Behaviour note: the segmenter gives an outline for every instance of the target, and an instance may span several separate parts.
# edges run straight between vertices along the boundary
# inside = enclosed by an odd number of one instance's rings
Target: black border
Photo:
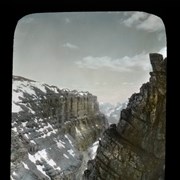
[[[134,2],[124,1],[101,1],[97,2],[89,1],[68,1],[50,2],[43,1],[33,2],[33,1],[24,3],[20,2],[4,4],[0,3],[1,15],[1,35],[0,33],[1,49],[1,65],[2,69],[1,70],[1,96],[4,98],[1,102],[2,105],[1,114],[3,114],[1,120],[1,138],[1,147],[3,159],[0,163],[0,167],[2,172],[1,179],[9,179],[10,158],[11,128],[11,99],[12,77],[12,68],[13,46],[14,31],[16,27],[17,21],[24,16],[28,14],[34,13],[53,12],[63,12],[86,11],[141,11],[157,15],[162,19],[166,27],[168,56],[167,61],[168,76],[167,81],[167,106],[168,112],[167,110],[166,151],[166,179],[176,179],[176,172],[177,174],[176,168],[178,165],[178,147],[179,147],[177,138],[178,136],[178,110],[176,110],[177,106],[174,104],[177,100],[178,92],[176,94],[175,92],[178,88],[174,86],[179,82],[175,80],[176,74],[171,72],[178,72],[173,65],[178,56],[174,57],[173,58],[174,52],[179,52],[175,50],[176,45],[173,43],[176,38],[178,28],[175,25],[179,26],[176,22],[178,15],[177,16],[178,10],[176,4],[172,3],[147,1],[138,1]]]

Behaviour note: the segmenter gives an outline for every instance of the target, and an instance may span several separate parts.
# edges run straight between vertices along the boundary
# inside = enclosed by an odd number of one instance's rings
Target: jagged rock
[[[154,53],[149,55],[153,70],[150,74],[151,76],[149,82],[142,85],[139,93],[132,94],[126,109],[122,110],[120,119],[116,129],[114,126],[109,128],[104,132],[98,147],[97,154],[94,160],[93,168],[89,167],[84,175],[85,180],[105,179],[124,180],[153,180],[164,179],[165,155],[165,137],[166,115],[166,65],[167,59],[163,59],[162,55]]]
[[[97,97],[87,92],[72,91],[65,89],[60,89],[55,86],[50,86],[46,84],[42,84],[32,80],[17,76],[13,76],[12,112],[12,121],[11,166],[11,180],[16,179],[20,180],[25,178],[34,180],[41,179],[50,179],[55,180],[70,179],[74,179],[83,162],[83,157],[80,151],[85,151],[93,143],[97,140],[106,127],[107,123],[104,115],[99,111]],[[75,178],[79,180],[79,177]]]
[[[150,61],[152,66],[153,72],[161,72],[165,70],[162,68],[163,59],[163,56],[160,54],[155,53],[151,53],[150,56]]]

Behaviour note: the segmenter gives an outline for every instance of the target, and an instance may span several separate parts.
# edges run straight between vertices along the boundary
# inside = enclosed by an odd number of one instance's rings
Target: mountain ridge
[[[60,89],[56,86],[52,86],[22,77],[14,76],[13,78],[12,101],[12,117],[11,140],[11,180],[19,180],[24,178],[29,179],[52,179],[56,180],[73,178],[78,179],[82,177],[81,173],[85,167],[81,165],[87,161],[89,148],[99,137],[107,125],[105,117],[99,110],[97,99],[97,97],[88,92],[76,91],[75,90],[71,91],[67,89]],[[91,149],[89,156],[92,156]],[[83,152],[87,150],[87,154]]]
[[[95,159],[88,162],[88,167],[84,174],[84,180],[105,179],[111,179],[118,180],[122,179],[131,180],[155,180],[153,179],[163,180],[165,172],[165,157],[166,111],[166,68],[167,58],[163,59],[162,55],[155,53],[149,55],[153,71],[150,74],[150,78],[149,82],[143,84],[139,93],[134,93],[130,98],[126,108],[121,111],[120,119],[117,125],[113,124],[106,130],[104,132],[101,138]]]

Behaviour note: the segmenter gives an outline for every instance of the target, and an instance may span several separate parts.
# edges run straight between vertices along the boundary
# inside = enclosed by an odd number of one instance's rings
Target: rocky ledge
[[[121,113],[120,119],[117,125],[113,124],[104,132],[101,141],[99,141],[99,145],[95,159],[88,162],[88,169],[84,173],[84,180],[104,180],[108,179],[115,180],[164,180],[165,160],[165,137],[166,115],[166,63],[167,59],[163,59],[162,55],[154,53],[150,55],[150,61],[152,66],[153,72],[150,72],[150,80],[141,87],[139,93],[136,93],[131,96],[128,103],[127,108],[122,110]]]
[[[55,86],[51,86],[44,84],[18,76],[13,76],[12,105],[12,120],[11,143],[11,180],[18,180],[24,179],[29,180],[43,180],[50,179],[54,180],[71,179],[77,179],[79,180],[82,175],[79,171],[79,169],[83,169],[82,166],[84,162],[83,152],[98,139],[107,126],[107,122],[103,114],[99,110],[97,99],[97,97],[87,92],[71,91],[67,89],[60,89]]]

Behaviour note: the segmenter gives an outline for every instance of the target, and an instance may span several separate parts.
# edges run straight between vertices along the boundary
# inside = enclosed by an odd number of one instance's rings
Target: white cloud
[[[149,53],[142,52],[142,53],[136,55],[131,57],[127,56],[117,59],[112,59],[112,58],[108,56],[98,57],[89,56],[85,57],[80,61],[75,62],[76,65],[80,68],[94,69],[94,70],[102,68],[108,68],[108,70],[112,71],[123,72],[142,71],[151,71],[151,66],[149,57]],[[166,47],[163,47],[158,53],[162,54],[164,58],[167,56]],[[99,85],[99,81],[94,84]],[[152,53],[154,53],[153,51]],[[105,83],[104,84],[105,86]]]
[[[130,14],[130,17],[125,19],[123,22],[126,26],[131,27],[134,25],[136,25],[140,23],[141,23],[141,21],[145,19],[146,17],[147,19],[148,14],[141,12],[137,12],[131,13],[133,12],[128,12],[123,14],[126,16],[129,16]]]
[[[167,57],[167,49],[168,48],[164,47],[157,53],[159,53],[163,55],[163,58]]]
[[[68,43],[63,44],[63,47],[73,49],[78,49],[79,47],[73,44],[66,42]]]
[[[133,27],[133,26],[138,29],[144,30],[150,32],[160,31],[164,29],[164,25],[162,19],[157,16],[150,14],[142,12],[128,12],[123,14],[125,18],[122,23],[126,26],[129,27]]]
[[[137,26],[138,29],[141,29],[146,30],[150,32],[160,31],[164,29],[164,25],[162,20],[158,17],[153,15],[150,15],[148,18],[139,24]]]
[[[112,71],[125,72],[130,72],[135,70],[136,69],[140,69],[144,71],[152,69],[151,68],[151,67],[149,59],[149,54],[142,52],[143,53],[133,56],[134,57],[125,56],[119,59],[112,59],[112,58],[107,56],[101,57],[97,57],[89,56],[85,57],[80,61],[75,62],[76,64],[79,68],[98,69],[103,68],[107,68]]]

